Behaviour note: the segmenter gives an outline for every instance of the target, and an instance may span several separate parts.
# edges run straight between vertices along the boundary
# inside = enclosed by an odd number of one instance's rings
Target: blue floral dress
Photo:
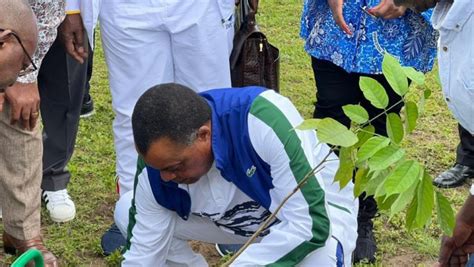
[[[346,35],[335,22],[328,4],[326,0],[305,0],[301,23],[301,29],[300,36],[306,40],[305,49],[310,55],[316,58],[330,61],[349,72],[372,74],[381,74],[381,65],[384,51],[387,51],[399,59],[402,65],[412,67],[424,72],[431,70],[436,56],[436,47],[437,33],[432,27],[429,21],[431,16],[432,10],[419,14],[409,10],[400,18],[388,20],[373,17],[363,12],[363,7],[375,7],[381,0],[345,0],[343,8],[343,16],[353,35]]]

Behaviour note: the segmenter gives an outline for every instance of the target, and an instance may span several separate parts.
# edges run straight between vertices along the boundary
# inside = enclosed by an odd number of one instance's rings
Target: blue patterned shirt
[[[401,18],[388,20],[380,18],[374,18],[363,11],[362,7],[375,7],[381,0],[349,0],[344,2],[343,11],[344,19],[354,35],[346,35],[335,22],[328,4],[326,0],[305,0],[301,23],[301,29],[300,36],[306,40],[305,49],[310,55],[316,58],[330,61],[349,72],[373,74],[381,73],[381,65],[383,57],[383,51],[387,51],[399,59],[402,65],[412,67],[424,72],[431,70],[436,56],[436,47],[437,33],[432,27],[429,21],[431,16],[432,9],[421,14],[408,10]]]

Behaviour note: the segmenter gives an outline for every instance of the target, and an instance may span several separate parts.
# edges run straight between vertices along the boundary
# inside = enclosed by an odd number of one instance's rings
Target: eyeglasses
[[[16,32],[10,30],[10,34],[17,40],[21,47],[24,53],[28,59],[31,64],[31,67],[34,69],[32,70],[37,70],[38,68],[34,62],[32,58],[28,53],[21,40],[17,33],[14,33]],[[21,72],[20,72],[19,76],[22,76],[27,73],[24,71],[29,68],[29,67],[27,68]],[[5,29],[0,28],[0,32],[6,31],[5,30]]]

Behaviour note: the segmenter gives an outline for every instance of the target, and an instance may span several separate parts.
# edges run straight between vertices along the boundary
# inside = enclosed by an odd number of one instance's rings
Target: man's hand
[[[85,29],[83,25],[82,19],[80,14],[68,14],[58,29],[58,36],[62,42],[65,47],[66,51],[76,60],[82,64],[87,57],[88,53],[88,44],[84,38],[85,34]]]
[[[394,0],[382,0],[378,5],[368,10],[368,12],[372,14],[377,17],[380,17],[384,19],[393,19],[398,18],[404,15],[407,8],[408,7],[402,6],[397,6],[394,4]]]
[[[474,197],[470,196],[458,214],[455,227],[453,233],[453,237],[443,237],[440,250],[439,261],[439,266],[465,266],[468,254],[474,253]]]
[[[328,0],[328,3],[332,12],[333,17],[337,25],[347,34],[352,35],[352,33],[349,27],[346,23],[343,16],[343,6],[344,0]]]
[[[5,99],[9,102],[11,107],[10,122],[13,125],[19,122],[23,128],[30,131],[34,129],[36,125],[39,114],[39,109],[40,99],[37,84],[33,83],[24,84],[17,82],[15,84],[7,88],[4,95]]]
[[[458,224],[456,227],[453,237],[443,237],[441,244],[439,259],[439,266],[465,266],[468,258],[468,254],[474,253],[474,236],[472,232],[472,228],[466,225],[462,226]]]
[[[439,1],[440,0],[394,0],[395,5],[400,6],[404,6],[415,10],[418,12],[423,12],[430,8],[434,7]]]

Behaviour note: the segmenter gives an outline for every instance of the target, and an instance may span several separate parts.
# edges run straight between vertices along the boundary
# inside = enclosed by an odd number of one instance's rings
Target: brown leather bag
[[[231,75],[233,87],[239,87],[255,85],[273,89],[279,93],[279,50],[268,42],[265,35],[260,31],[256,22],[255,17],[258,1],[254,0],[249,4],[248,0],[242,0],[240,4],[240,13],[237,14],[236,21],[239,28],[234,37],[233,44],[233,49],[230,58]]]

